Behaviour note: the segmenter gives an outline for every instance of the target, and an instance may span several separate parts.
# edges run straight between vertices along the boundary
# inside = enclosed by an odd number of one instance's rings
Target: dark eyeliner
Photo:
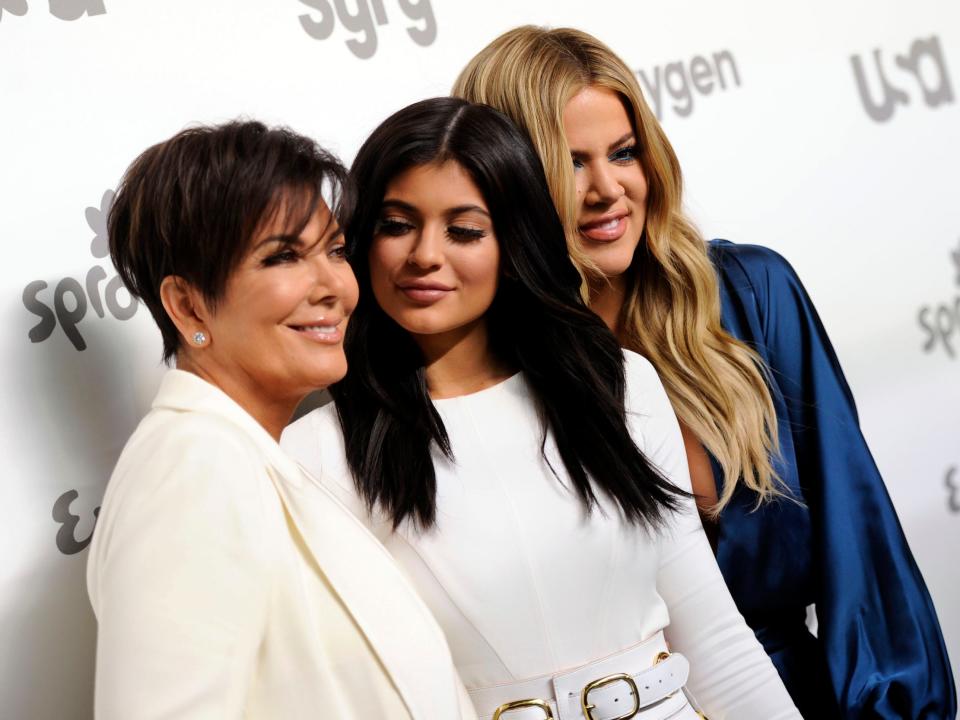
[[[382,233],[393,236],[399,236],[413,228],[412,224],[400,220],[387,218],[379,220],[374,232],[378,233]]]
[[[272,254],[263,259],[262,266],[269,267],[285,263],[294,262],[299,259],[299,255],[295,250],[288,248]]]
[[[453,239],[463,241],[467,241],[478,240],[486,236],[487,232],[485,230],[460,226],[449,226],[446,233]]]
[[[616,161],[632,161],[637,159],[639,154],[637,144],[627,146],[623,147],[614,152],[610,157],[611,160]]]

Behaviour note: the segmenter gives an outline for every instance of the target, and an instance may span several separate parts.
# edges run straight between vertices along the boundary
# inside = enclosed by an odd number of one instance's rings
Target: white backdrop
[[[807,2],[800,5],[741,0],[467,2],[463,0],[167,0],[161,3],[112,0],[0,0],[0,235],[6,249],[0,269],[3,375],[0,440],[7,471],[0,487],[0,553],[0,716],[19,719],[89,718],[91,713],[95,628],[84,585],[86,547],[106,480],[125,440],[147,407],[160,376],[160,338],[147,312],[132,305],[105,256],[104,210],[125,167],[141,150],[192,123],[250,116],[313,135],[349,161],[368,132],[389,113],[416,99],[446,93],[462,65],[495,35],[520,23],[578,26],[604,39],[636,69],[679,154],[688,180],[688,206],[707,236],[770,245],[790,258],[817,303],[858,401],[864,428],[938,609],[955,667],[960,667],[960,585],[954,553],[960,548],[960,195],[960,5],[950,0]]]

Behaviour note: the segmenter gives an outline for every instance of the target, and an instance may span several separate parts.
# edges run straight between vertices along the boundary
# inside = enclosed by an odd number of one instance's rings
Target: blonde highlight
[[[565,228],[570,256],[584,278],[583,297],[588,298],[587,280],[600,274],[581,246],[577,218],[579,208],[569,147],[565,140],[562,116],[567,102],[586,86],[600,86],[618,93],[629,110],[640,152],[639,157],[649,186],[645,229],[630,270],[630,284],[621,319],[623,345],[645,356],[655,365],[677,415],[717,460],[724,474],[723,488],[710,514],[717,515],[729,502],[739,482],[756,493],[758,504],[782,493],[772,459],[778,452],[777,420],[761,357],[721,327],[718,280],[703,238],[682,211],[683,182],[678,159],[651,109],[644,100],[634,73],[607,46],[586,33],[571,28],[549,29],[523,25],[498,37],[471,60],[455,82],[452,93],[469,101],[488,104],[502,111],[528,133],[542,160],[553,199]]]

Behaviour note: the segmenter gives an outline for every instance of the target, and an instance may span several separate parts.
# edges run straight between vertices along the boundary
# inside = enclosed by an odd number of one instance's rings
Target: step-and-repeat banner
[[[0,489],[0,717],[32,720],[91,717],[95,627],[84,582],[87,553],[105,483],[124,442],[146,410],[161,374],[159,336],[148,314],[125,291],[107,257],[105,220],[119,177],[138,152],[192,123],[221,121],[240,116],[285,124],[315,137],[349,162],[365,135],[388,114],[417,99],[446,93],[463,63],[497,34],[517,24],[573,25],[601,37],[627,60],[678,151],[688,180],[687,205],[706,235],[772,246],[792,261],[818,306],[856,396],[865,431],[937,606],[955,666],[960,666],[960,428],[960,5],[944,0],[769,3],[760,0],[628,2],[620,0],[322,0],[122,2],[118,0],[0,0],[0,295],[2,368],[0,443],[5,470]]]

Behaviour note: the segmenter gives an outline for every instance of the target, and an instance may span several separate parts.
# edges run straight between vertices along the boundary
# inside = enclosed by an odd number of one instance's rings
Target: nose
[[[408,264],[423,270],[432,270],[437,268],[443,263],[444,231],[438,226],[429,224],[424,226],[422,230],[417,236],[407,258]]]
[[[601,162],[589,167],[586,173],[586,184],[584,198],[584,202],[590,205],[609,205],[615,202],[623,196],[625,192],[616,175],[615,169],[608,164]]]
[[[313,285],[309,297],[310,304],[332,306],[343,299],[347,289],[349,280],[353,279],[352,269],[344,262],[342,267],[335,267],[326,256],[320,256],[312,259],[311,265]]]

